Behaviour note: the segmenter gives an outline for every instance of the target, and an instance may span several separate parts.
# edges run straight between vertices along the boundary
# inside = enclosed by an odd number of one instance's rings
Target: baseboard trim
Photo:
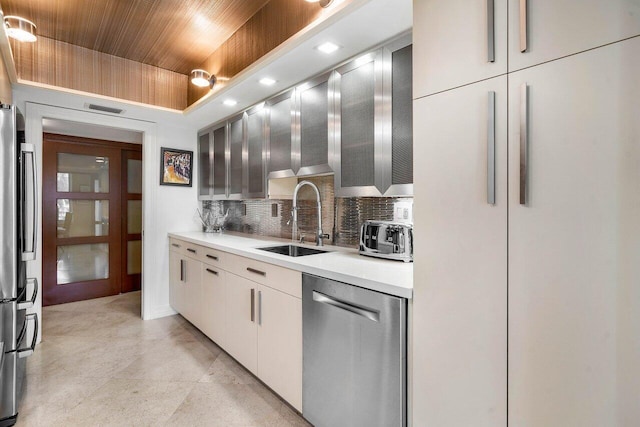
[[[156,307],[145,312],[143,316],[143,320],[150,320],[170,316],[178,313],[169,305]]]

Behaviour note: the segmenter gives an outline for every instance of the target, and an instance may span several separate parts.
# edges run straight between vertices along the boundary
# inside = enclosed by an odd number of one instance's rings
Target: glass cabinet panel
[[[300,126],[300,167],[296,175],[307,175],[330,172],[334,171],[329,164],[330,144],[329,121],[330,72],[297,88],[299,122]]]
[[[244,180],[246,187],[243,195],[247,198],[262,198],[265,194],[265,164],[265,139],[264,107],[260,105],[247,112],[246,117],[246,165],[244,169]]]
[[[200,199],[206,199],[210,197],[212,193],[212,188],[211,159],[212,155],[211,150],[210,131],[207,131],[200,135],[198,139],[199,178],[199,193]]]
[[[243,163],[242,156],[244,132],[243,117],[242,114],[229,122],[229,151],[230,155],[229,168],[229,181],[228,185],[229,191],[228,197],[240,198],[242,197],[243,177]]]
[[[292,124],[294,123],[293,96],[293,91],[290,91],[267,102],[268,128],[268,173],[269,178],[275,178],[290,177],[295,175],[293,163],[294,153],[294,147],[292,137]]]
[[[226,177],[227,173],[226,156],[226,125],[223,125],[213,131],[213,192],[214,198],[226,197]]]

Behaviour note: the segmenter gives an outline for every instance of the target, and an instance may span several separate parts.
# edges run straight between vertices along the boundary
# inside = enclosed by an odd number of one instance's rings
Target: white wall
[[[26,117],[26,142],[35,143],[39,161],[38,176],[42,180],[42,119],[49,118],[143,132],[143,228],[143,319],[150,319],[172,314],[173,310],[169,307],[168,260],[167,232],[171,231],[198,230],[199,225],[194,216],[197,206],[197,174],[194,173],[192,188],[159,186],[160,160],[160,146],[196,151],[196,129],[187,125],[181,112],[171,111],[78,94],[68,93],[18,84],[14,89],[14,102]],[[87,101],[126,109],[122,115],[96,113],[83,108]],[[38,236],[39,260],[28,263],[29,275],[41,281],[42,237],[41,229]],[[41,313],[41,299],[39,295],[36,312]],[[194,155],[194,169],[197,170],[197,156]]]

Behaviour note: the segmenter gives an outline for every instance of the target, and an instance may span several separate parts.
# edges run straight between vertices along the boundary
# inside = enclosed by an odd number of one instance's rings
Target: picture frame
[[[160,166],[160,185],[192,187],[193,165],[193,151],[174,149],[165,147],[161,147]]]

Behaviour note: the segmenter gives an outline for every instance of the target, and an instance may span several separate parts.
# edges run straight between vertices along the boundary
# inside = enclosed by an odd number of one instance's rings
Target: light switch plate
[[[394,221],[398,222],[407,223],[413,223],[413,205],[412,201],[400,201],[394,203]]]

